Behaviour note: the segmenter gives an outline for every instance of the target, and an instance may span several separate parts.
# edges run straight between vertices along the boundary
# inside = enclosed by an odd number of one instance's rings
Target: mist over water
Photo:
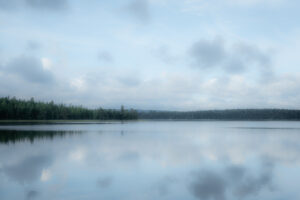
[[[300,122],[276,122],[192,121],[161,121],[135,122],[107,124],[43,124],[17,125],[9,124],[0,126],[0,199],[39,199],[43,200],[58,199],[161,199],[213,200],[240,199],[298,199],[300,195],[298,188],[300,177]]]

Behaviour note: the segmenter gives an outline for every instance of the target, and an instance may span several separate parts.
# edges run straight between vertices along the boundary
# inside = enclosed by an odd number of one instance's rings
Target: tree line
[[[165,111],[140,111],[138,115],[139,119],[172,119],[177,120],[175,119],[182,120],[300,120],[300,110],[276,109],[232,109],[230,110],[218,110],[196,111],[185,112]]]
[[[81,106],[75,106],[71,105],[69,106],[62,104],[55,104],[53,101],[49,102],[37,102],[32,98],[29,100],[24,100],[13,98],[8,97],[0,98],[0,120],[84,120],[82,119],[91,120],[130,120],[137,119],[138,116],[136,111],[132,109],[128,110],[122,106],[120,110],[114,109],[102,109],[104,108],[91,109],[85,108]]]
[[[241,109],[219,110],[193,111],[184,112],[170,111],[137,111],[132,109],[128,110],[121,106],[121,109],[102,109],[104,108],[91,109],[85,108],[81,106],[77,106],[60,104],[55,104],[53,101],[49,102],[37,102],[32,98],[29,100],[24,100],[8,97],[0,98],[0,120],[129,120],[142,119],[183,120],[300,120],[300,110],[278,109]]]

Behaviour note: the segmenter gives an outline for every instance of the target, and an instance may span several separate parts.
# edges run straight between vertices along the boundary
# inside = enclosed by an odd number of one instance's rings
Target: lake
[[[41,200],[80,200],[85,199],[94,200],[98,199],[113,200],[117,199],[136,200],[160,199],[173,200],[222,200],[257,199],[270,200],[279,199],[292,200],[300,198],[300,122],[268,121],[259,122],[249,121],[137,121],[120,123],[80,123],[36,124],[0,124],[0,200],[36,199]]]

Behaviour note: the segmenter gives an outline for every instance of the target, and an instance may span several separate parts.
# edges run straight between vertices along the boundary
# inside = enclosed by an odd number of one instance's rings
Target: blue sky
[[[295,0],[171,0],[117,0],[113,1],[53,0],[0,0],[0,96],[14,96],[27,99],[33,97],[38,100],[80,105],[92,107],[118,108],[122,105],[139,109],[162,109],[181,110],[239,108],[300,108],[300,74],[298,68],[300,61],[298,54],[300,41],[299,14],[300,2]]]

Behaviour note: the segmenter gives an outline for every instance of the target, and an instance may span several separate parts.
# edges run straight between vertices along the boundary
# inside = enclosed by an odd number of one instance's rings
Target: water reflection
[[[97,183],[98,186],[102,188],[106,188],[110,186],[112,183],[112,179],[113,181],[112,177],[104,177],[102,178],[98,178]]]
[[[24,199],[29,200],[33,200],[37,198],[39,193],[37,192],[39,191],[31,190],[26,193],[26,198]]]
[[[10,164],[4,164],[2,167],[2,171],[9,177],[21,183],[26,183],[34,181],[40,178],[43,169],[47,168],[52,162],[53,158],[49,155],[33,155],[35,156],[31,156],[21,159],[18,162]]]
[[[51,140],[55,137],[60,137],[62,138],[66,136],[66,135],[79,134],[83,132],[84,131],[31,131],[25,130],[27,131],[9,130],[0,130],[0,143],[7,143],[5,144],[20,142],[25,141],[29,141],[33,144],[34,140],[47,139],[51,139]]]
[[[299,199],[300,195],[297,186],[300,182],[300,136],[296,129],[300,124],[287,122],[283,123],[283,127],[291,127],[294,129],[271,129],[233,128],[241,125],[234,122],[141,122],[133,123],[102,125],[97,124],[48,126],[31,127],[36,131],[29,131],[29,127],[24,127],[25,131],[18,127],[19,131],[13,130],[0,131],[0,199],[39,199],[43,200],[58,199],[174,199],[232,200],[245,199]],[[246,122],[243,127],[279,127],[279,125],[266,122],[258,124]]]
[[[160,196],[167,196],[169,193],[171,189],[172,185],[176,184],[178,180],[174,177],[170,176],[166,176],[162,178],[162,179],[155,183],[154,188],[153,186],[154,190],[158,190],[157,191]]]
[[[199,199],[204,199],[221,200],[226,199],[226,196],[230,196],[230,199],[244,199],[248,196],[257,196],[261,190],[267,190],[272,191],[273,187],[272,179],[273,177],[273,164],[268,163],[261,166],[261,169],[257,169],[255,172],[251,172],[251,170],[244,166],[240,166],[234,165],[227,167],[224,169],[214,171],[210,169],[205,169],[198,172],[194,174],[194,179],[190,185],[190,189],[193,195]]]

